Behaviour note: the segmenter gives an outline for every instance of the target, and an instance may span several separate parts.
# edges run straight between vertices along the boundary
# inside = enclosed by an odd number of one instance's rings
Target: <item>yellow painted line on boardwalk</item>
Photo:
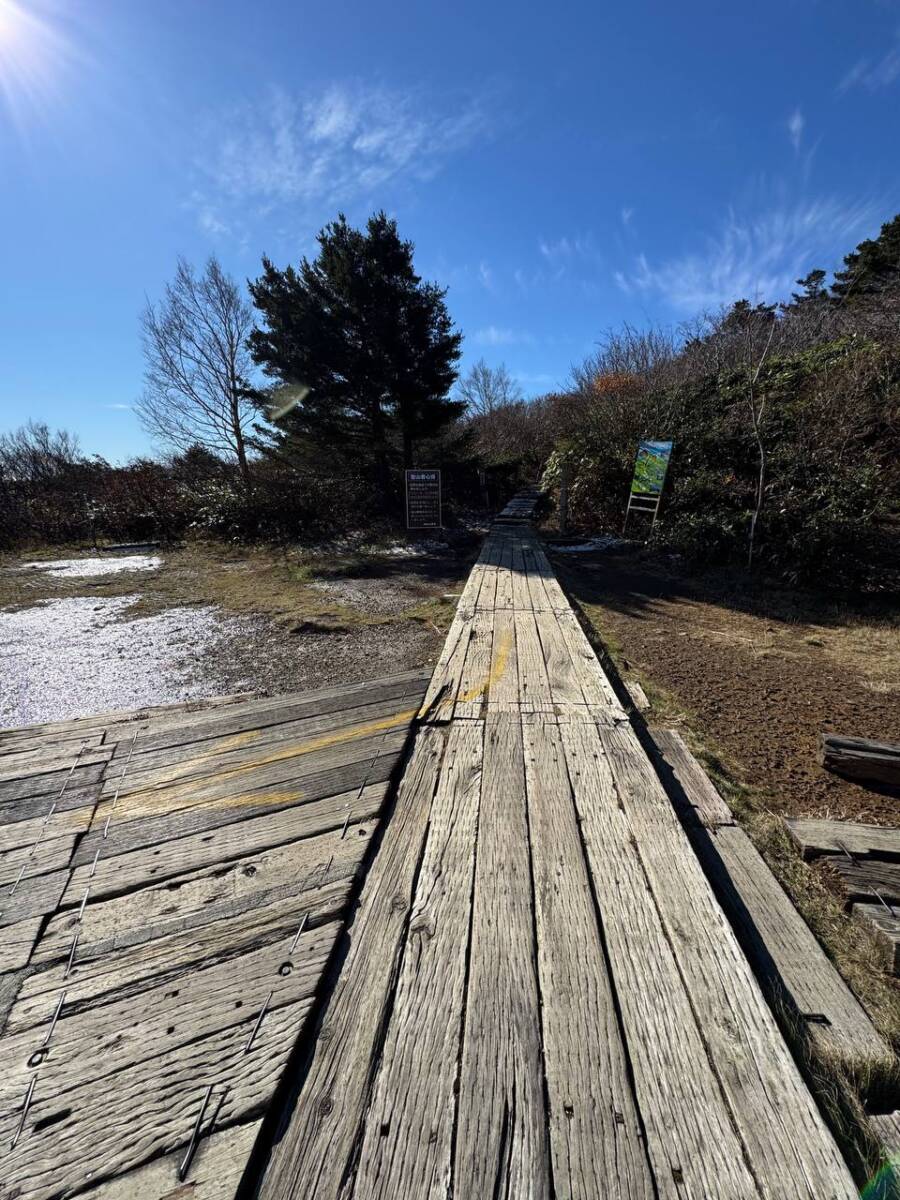
[[[490,687],[502,678],[506,670],[512,646],[512,636],[510,630],[504,630],[500,634],[495,647],[495,651],[489,671],[480,684],[465,691],[454,697],[450,697],[440,701],[435,707],[437,711],[444,711],[447,707],[451,707],[457,703],[467,703],[475,700],[486,693]],[[428,706],[424,706],[419,715],[423,715],[429,711]]]
[[[116,807],[116,817],[123,815],[134,816],[159,813],[182,806],[176,802],[184,798],[186,790],[192,787],[202,789],[229,779],[235,779],[274,764],[366,738],[398,728],[412,721],[418,710],[409,709],[390,716],[327,733],[292,744],[231,768],[224,769],[208,776],[182,781],[168,779],[150,787],[119,798]],[[95,820],[105,817],[105,811],[112,802],[106,799],[98,808]],[[256,797],[232,797],[230,801],[259,803],[258,793]],[[230,802],[227,797],[218,802],[225,806]]]

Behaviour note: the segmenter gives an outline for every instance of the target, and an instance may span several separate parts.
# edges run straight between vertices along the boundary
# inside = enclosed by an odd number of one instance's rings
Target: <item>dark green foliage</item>
[[[835,273],[832,289],[833,295],[848,304],[858,303],[867,298],[879,297],[889,292],[900,294],[900,213],[883,225],[878,238],[865,240],[844,259],[845,268]]]
[[[326,446],[328,454],[368,470],[385,504],[398,492],[399,465],[413,465],[415,444],[438,433],[460,414],[463,406],[448,399],[460,353],[461,335],[454,331],[441,288],[422,281],[413,268],[413,244],[400,239],[395,222],[381,212],[369,219],[365,232],[353,229],[342,215],[319,233],[317,258],[280,270],[264,258],[262,275],[249,288],[262,322],[249,339],[253,357],[269,377],[281,384],[310,389],[280,424],[275,446],[288,458],[316,456]]]

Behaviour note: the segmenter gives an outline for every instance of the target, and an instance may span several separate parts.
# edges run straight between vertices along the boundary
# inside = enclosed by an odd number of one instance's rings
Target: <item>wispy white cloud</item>
[[[893,45],[879,58],[864,58],[857,61],[838,83],[837,90],[841,94],[860,86],[873,93],[890,86],[900,78],[900,30],[895,35]]]
[[[803,114],[799,108],[795,108],[788,118],[786,124],[789,137],[795,151],[799,153],[805,127],[805,119]]]
[[[539,252],[550,266],[557,269],[565,267],[577,259],[595,258],[598,254],[590,234],[571,237],[564,236],[555,240],[540,239],[539,244]]]
[[[101,407],[108,410],[129,411],[132,409],[132,405],[124,403],[102,403]]]
[[[868,201],[847,202],[832,197],[809,202],[782,205],[748,219],[730,211],[719,229],[697,249],[656,264],[642,253],[630,269],[613,273],[620,290],[630,295],[658,295],[675,311],[693,313],[743,298],[773,302],[788,296],[795,281],[812,267],[833,265],[859,239],[877,229],[884,207]]]
[[[625,206],[621,210],[621,219],[623,226],[627,228],[630,226],[632,218],[634,214],[634,208]]]
[[[487,290],[491,292],[495,290],[495,280],[493,271],[485,261],[480,261],[478,269],[479,279],[483,287]]]
[[[481,99],[469,99],[450,111],[435,111],[420,94],[360,84],[335,84],[303,99],[274,87],[262,102],[245,104],[227,114],[218,114],[203,138],[207,148],[197,161],[201,181],[192,198],[202,227],[211,234],[229,231],[231,210],[264,213],[289,204],[329,210],[356,200],[383,203],[388,185],[430,181],[449,158],[487,135],[492,124]]]
[[[533,342],[532,336],[525,332],[507,328],[498,327],[492,324],[476,331],[472,336],[472,340],[478,345],[495,347],[500,346],[519,344],[529,344]]]

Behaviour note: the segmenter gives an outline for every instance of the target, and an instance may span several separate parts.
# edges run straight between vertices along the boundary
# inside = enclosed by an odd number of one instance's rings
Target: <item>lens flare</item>
[[[64,33],[61,21],[55,18],[52,9],[32,4],[27,6],[18,0],[0,0],[0,119],[6,116],[21,128],[33,114],[44,115],[68,68],[76,57],[73,45]]]

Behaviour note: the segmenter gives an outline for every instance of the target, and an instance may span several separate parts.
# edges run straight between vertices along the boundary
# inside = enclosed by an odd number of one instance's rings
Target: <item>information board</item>
[[[673,441],[640,441],[638,448],[634,476],[631,490],[633,494],[648,495],[657,495],[661,493],[673,445]]]
[[[406,471],[406,503],[407,529],[441,528],[441,471],[436,469],[413,469]]]

